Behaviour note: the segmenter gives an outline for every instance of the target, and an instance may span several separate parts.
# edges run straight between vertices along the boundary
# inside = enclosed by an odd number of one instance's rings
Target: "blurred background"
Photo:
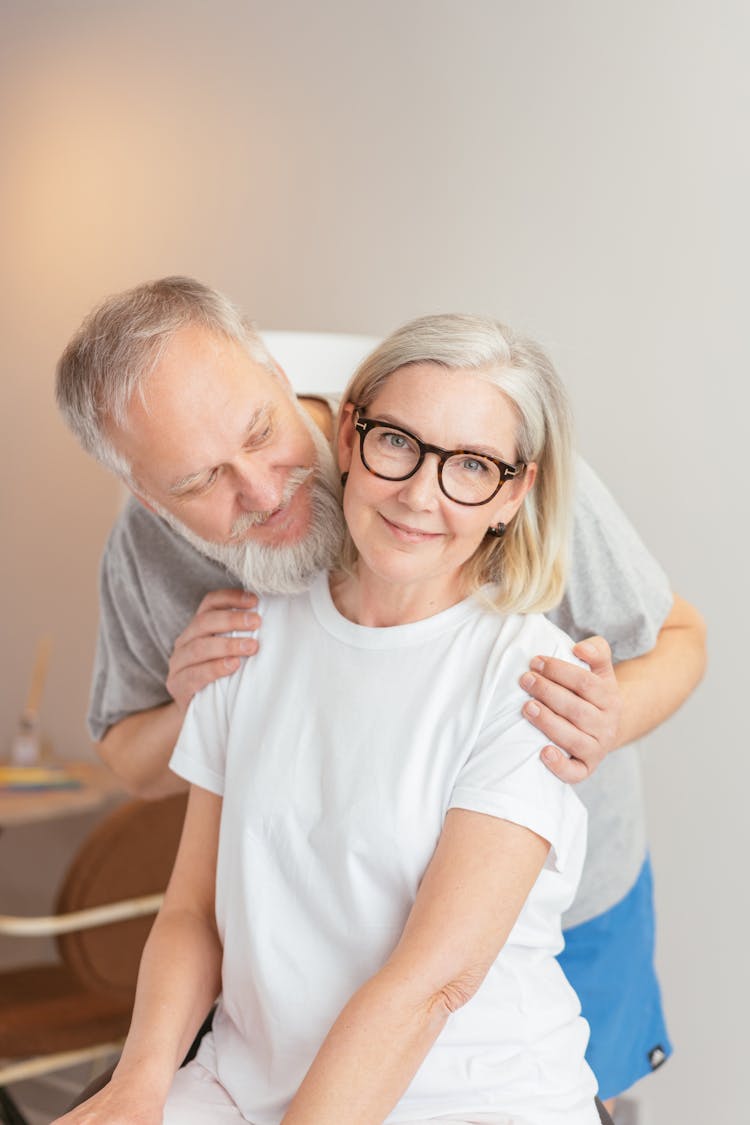
[[[383,334],[411,316],[440,310],[491,313],[544,341],[573,393],[580,449],[604,478],[682,594],[708,618],[711,651],[710,674],[681,713],[647,740],[644,757],[659,914],[659,963],[676,1056],[638,1088],[639,1125],[743,1119],[749,978],[745,941],[749,914],[743,824],[749,775],[741,698],[748,613],[741,582],[747,557],[745,451],[748,445],[746,324],[750,159],[748,149],[750,8],[740,0],[632,0],[628,6],[606,0],[286,0],[1,0],[0,15],[0,428],[3,624],[0,753],[16,730],[39,637],[55,638],[42,706],[43,729],[62,758],[91,754],[84,722],[96,626],[98,558],[121,499],[117,483],[83,455],[57,416],[52,393],[54,361],[86,311],[104,295],[161,274],[188,273],[225,291],[263,327]],[[20,910],[44,902],[85,825],[84,819],[6,831],[0,840],[0,910]]]

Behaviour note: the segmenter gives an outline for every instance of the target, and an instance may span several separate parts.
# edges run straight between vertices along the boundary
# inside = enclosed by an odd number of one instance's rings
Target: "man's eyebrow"
[[[211,465],[200,469],[172,483],[167,489],[168,495],[177,497],[188,491],[201,480],[204,476],[212,471],[215,466]],[[262,423],[271,419],[273,412],[273,407],[271,403],[264,403],[254,411],[250,418],[241,441],[243,447],[251,441],[254,430]]]
[[[513,462],[503,455],[499,450],[492,446],[472,442],[464,445],[454,447],[457,451],[464,452],[469,452],[495,459],[500,460],[507,464],[513,464]],[[422,441],[425,441],[421,434],[417,433],[407,425],[398,420],[395,416],[387,414],[378,414],[377,421],[382,421],[413,434]]]

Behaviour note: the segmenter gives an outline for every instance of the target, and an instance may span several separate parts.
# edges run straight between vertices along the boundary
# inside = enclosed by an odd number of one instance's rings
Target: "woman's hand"
[[[84,1103],[54,1121],[51,1125],[161,1125],[163,1114],[163,1101],[157,1097],[149,1097],[146,1091],[135,1080],[125,1083],[113,1080]]]

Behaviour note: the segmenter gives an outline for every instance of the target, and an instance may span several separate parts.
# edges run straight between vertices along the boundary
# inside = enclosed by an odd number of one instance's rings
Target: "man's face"
[[[257,364],[239,344],[214,335],[195,325],[178,331],[146,383],[143,395],[134,395],[124,427],[111,429],[111,439],[130,464],[135,492],[203,552],[227,565],[243,583],[260,591],[290,592],[308,585],[315,571],[332,563],[339,536],[341,518],[335,498],[331,458],[324,439],[316,434],[283,380]]]

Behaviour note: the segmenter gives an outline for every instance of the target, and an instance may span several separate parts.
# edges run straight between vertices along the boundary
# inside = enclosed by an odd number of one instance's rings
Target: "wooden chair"
[[[55,935],[59,954],[57,962],[34,964],[0,973],[0,1119],[11,1125],[24,1125],[24,1119],[5,1088],[11,1083],[118,1052],[128,1029],[141,953],[172,869],[184,816],[186,797],[182,795],[157,801],[129,801],[104,817],[86,838],[70,866],[58,898],[54,916],[29,918],[0,915],[0,934],[29,937]]]

